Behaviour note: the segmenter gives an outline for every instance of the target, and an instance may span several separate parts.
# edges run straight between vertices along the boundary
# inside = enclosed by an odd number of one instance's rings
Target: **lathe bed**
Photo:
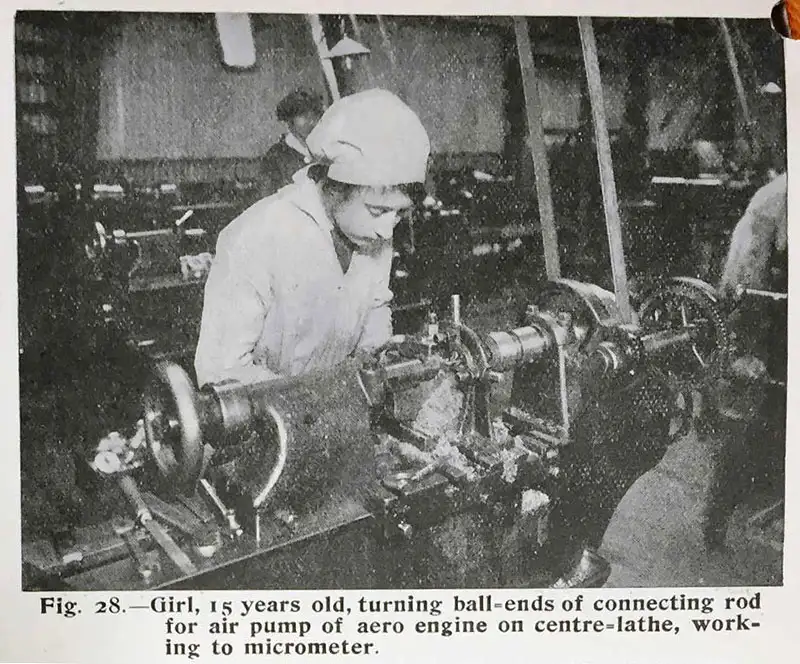
[[[196,571],[186,575],[168,561],[142,530],[136,535],[146,552],[159,558],[160,571],[147,581],[140,576],[126,546],[108,522],[78,530],[75,550],[87,552],[81,563],[64,564],[50,544],[40,540],[25,547],[26,568],[31,572],[29,590],[37,589],[37,577],[44,588],[70,590],[241,589],[268,588],[300,589],[417,587],[421,588],[468,587],[477,582],[492,587],[514,586],[535,572],[522,547],[538,536],[539,521],[530,522],[531,532],[518,535],[514,543],[497,517],[502,508],[496,504],[469,513],[457,512],[439,525],[415,531],[408,527],[391,532],[395,525],[384,517],[397,496],[377,485],[359,500],[346,496],[332,496],[311,513],[294,515],[292,521],[276,517],[263,528],[261,545],[248,533],[226,540],[210,560],[193,554]],[[431,511],[440,519],[443,501],[452,502],[451,483],[442,476],[429,475],[414,488],[416,493],[425,494],[428,506],[438,498],[438,506]],[[554,578],[552,570],[545,570],[538,562],[539,580],[543,585]]]

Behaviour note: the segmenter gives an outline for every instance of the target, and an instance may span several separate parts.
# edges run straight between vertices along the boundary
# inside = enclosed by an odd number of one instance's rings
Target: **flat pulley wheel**
[[[679,379],[686,379],[718,372],[725,367],[730,348],[730,336],[729,329],[715,290],[703,280],[684,277],[676,277],[654,287],[644,299],[639,311],[640,324],[646,333],[664,331],[689,332],[689,340],[673,355],[666,368]]]
[[[144,393],[143,401],[146,438],[151,458],[164,485],[172,492],[183,494],[193,493],[202,473],[204,450],[195,388],[187,373],[177,363],[161,362],[154,367],[153,375]]]
[[[613,294],[597,286],[569,279],[560,279],[549,282],[532,303],[540,310],[550,312],[559,322],[568,323],[581,349],[586,349],[601,329],[615,326],[620,318]]]

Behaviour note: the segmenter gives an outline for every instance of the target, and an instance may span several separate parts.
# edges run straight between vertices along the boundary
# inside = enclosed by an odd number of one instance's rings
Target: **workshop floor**
[[[747,527],[748,520],[767,505],[756,498],[738,508],[731,522],[724,549],[709,553],[703,546],[700,527],[700,515],[710,470],[708,444],[700,442],[693,434],[673,446],[659,465],[640,479],[623,499],[607,531],[601,551],[612,565],[612,575],[607,583],[607,587],[646,587],[747,586],[778,585],[782,583],[782,553],[765,542],[756,540]]]

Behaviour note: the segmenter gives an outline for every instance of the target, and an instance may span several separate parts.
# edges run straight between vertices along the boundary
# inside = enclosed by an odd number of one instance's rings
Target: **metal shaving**
[[[502,479],[509,484],[515,482],[519,468],[518,463],[519,459],[526,455],[527,451],[518,436],[513,438],[513,446],[501,450],[500,455],[503,465]]]
[[[549,505],[551,501],[548,495],[540,491],[532,489],[528,489],[522,494],[520,510],[522,514],[527,514],[535,512]]]
[[[432,452],[432,456],[441,463],[446,464],[465,473],[467,479],[471,481],[475,479],[476,475],[475,471],[471,464],[468,460],[453,443],[458,441],[458,435],[454,432],[448,432],[439,438],[435,447]]]
[[[455,377],[450,374],[442,373],[439,378],[440,382],[425,401],[419,411],[414,423],[414,428],[420,432],[434,439],[438,439],[447,434],[456,430],[463,403],[463,395],[457,386]]]
[[[511,442],[511,434],[504,421],[500,418],[493,420],[492,424],[493,438],[496,443],[503,446]]]

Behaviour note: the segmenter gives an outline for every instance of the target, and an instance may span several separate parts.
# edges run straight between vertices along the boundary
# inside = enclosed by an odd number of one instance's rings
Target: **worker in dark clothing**
[[[291,182],[294,174],[311,163],[312,159],[306,143],[307,138],[319,120],[324,110],[324,103],[320,96],[306,90],[297,90],[281,100],[276,109],[277,118],[288,126],[288,132],[276,143],[270,147],[263,160],[262,167],[262,176],[261,197],[270,196]]]

